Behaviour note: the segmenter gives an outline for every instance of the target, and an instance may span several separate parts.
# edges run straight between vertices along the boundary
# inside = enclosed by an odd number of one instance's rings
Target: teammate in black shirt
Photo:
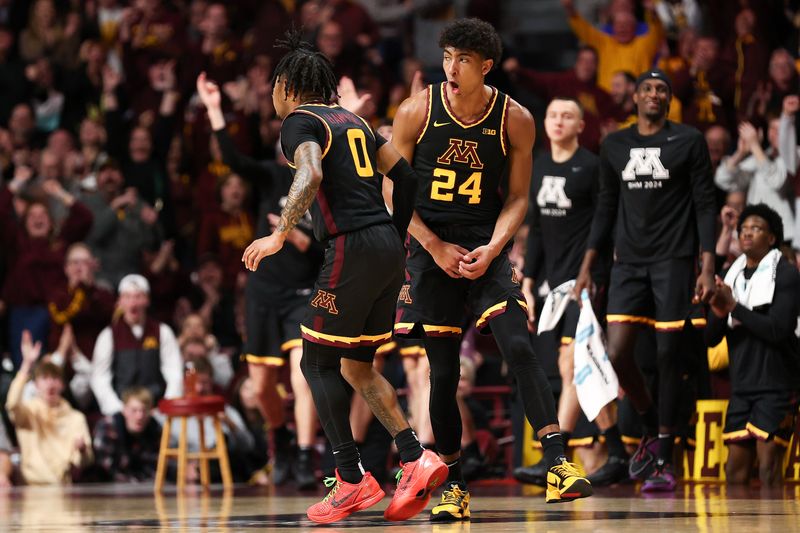
[[[644,418],[644,436],[630,464],[631,476],[645,478],[643,491],[672,491],[676,487],[672,464],[673,442],[677,424],[680,375],[680,343],[685,321],[689,316],[693,294],[706,303],[714,293],[714,243],[715,221],[714,192],[708,150],[702,134],[693,128],[666,120],[671,90],[669,79],[659,69],[644,72],[638,79],[634,100],[637,106],[638,122],[630,127],[609,135],[602,144],[600,158],[601,189],[585,258],[576,285],[576,294],[591,285],[591,268],[601,243],[610,236],[613,228],[616,259],[611,275],[607,313],[609,355],[622,387],[635,408]],[[639,325],[654,326],[656,330],[659,398],[657,411],[633,356],[636,332]],[[694,283],[698,246],[702,252],[702,271]]]
[[[800,289],[800,276],[796,267],[780,254],[778,247],[783,240],[782,220],[776,212],[764,204],[746,206],[738,222],[739,239],[744,256],[735,261],[723,280],[717,277],[717,292],[712,299],[706,338],[708,346],[716,346],[726,337],[730,361],[731,395],[727,410],[723,436],[729,451],[725,469],[728,483],[748,483],[756,455],[758,460],[760,481],[767,487],[781,483],[784,452],[790,442],[796,409],[794,398],[800,378],[798,340],[794,332],[799,309],[797,296]]]
[[[432,451],[422,449],[399,406],[394,388],[371,366],[377,346],[391,337],[392,311],[401,284],[404,251],[398,231],[384,206],[379,172],[393,179],[396,193],[416,184],[416,174],[391,145],[376,136],[364,120],[331,102],[337,88],[330,61],[301,41],[298,32],[290,32],[284,44],[291,50],[276,66],[273,77],[273,101],[277,114],[284,119],[281,130],[282,149],[296,173],[275,232],[252,243],[242,257],[248,269],[256,271],[262,259],[281,250],[290,231],[311,207],[315,236],[326,244],[324,263],[313,292],[301,330],[304,341],[301,369],[308,380],[323,428],[332,446],[337,467],[335,484],[327,498],[307,509],[308,518],[319,523],[333,522],[378,503],[384,494],[374,478],[363,470],[351,430],[349,418],[350,401],[342,376],[358,391],[395,440],[403,465],[395,494],[384,515],[389,520],[404,520],[420,512],[428,502],[430,492],[443,481],[447,468]]]
[[[525,301],[507,254],[509,242],[519,227],[527,211],[535,126],[529,111],[483,81],[500,57],[501,39],[489,24],[472,18],[453,21],[443,31],[438,44],[443,48],[443,65],[447,80],[409,98],[401,105],[395,118],[393,142],[419,173],[421,184],[410,230],[412,237],[407,264],[407,281],[400,294],[394,331],[397,335],[423,336],[431,371],[431,420],[438,451],[450,468],[447,487],[440,503],[432,511],[432,520],[461,520],[469,518],[469,497],[459,461],[461,432],[460,418],[455,396],[459,378],[459,353],[462,319],[465,305],[478,318],[477,326],[484,330],[490,327],[501,351],[518,380],[527,416],[543,441],[549,465],[547,501],[568,500],[591,495],[591,487],[565,459],[552,394],[545,375],[534,354],[526,322]],[[499,188],[507,175],[508,190],[504,199]]]
[[[302,351],[300,324],[321,264],[322,248],[311,236],[311,215],[307,213],[289,234],[290,244],[248,276],[245,292],[245,317],[247,337],[244,352],[260,412],[269,425],[272,436],[269,440],[272,450],[272,481],[280,486],[293,473],[299,489],[308,489],[316,486],[317,481],[313,471],[312,452],[316,431],[316,412],[310,390],[300,370]],[[226,130],[219,89],[215,83],[207,81],[204,72],[197,79],[198,93],[207,110],[212,129],[219,143],[224,162],[253,185],[258,194],[257,237],[263,237],[271,232],[269,217],[279,215],[292,181],[288,167],[269,161],[258,162],[238,152]],[[292,457],[292,433],[286,428],[285,411],[277,386],[280,370],[288,358],[290,365],[290,376],[294,398],[294,412],[297,430],[298,457]]]
[[[550,152],[544,154],[535,161],[530,203],[529,231],[522,289],[528,303],[529,322],[532,327],[535,319],[534,276],[540,271],[552,290],[564,283],[576,279],[585,251],[599,187],[598,176],[598,157],[578,144],[578,137],[583,128],[583,110],[579,102],[571,98],[556,98],[548,104],[545,117],[545,127],[550,143]],[[558,417],[566,446],[579,423],[580,409],[574,383],[574,341],[580,308],[576,300],[571,300],[560,322],[554,329],[561,340],[557,364],[563,381],[559,400]],[[609,451],[609,460],[605,465],[588,477],[593,486],[609,485],[628,476],[627,455],[615,422],[614,409],[609,405],[602,409],[596,420],[597,425],[604,434]],[[535,465],[514,470],[514,476],[524,482],[545,485],[547,467],[542,461]],[[596,263],[594,279],[606,284],[610,254],[605,253],[605,260]],[[584,420],[575,438],[591,438],[597,431]]]

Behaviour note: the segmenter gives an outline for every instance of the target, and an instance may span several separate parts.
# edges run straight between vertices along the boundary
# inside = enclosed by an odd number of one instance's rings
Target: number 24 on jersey
[[[450,202],[454,200],[454,193],[452,192],[455,188],[457,175],[455,171],[441,168],[435,168],[433,174],[434,178],[439,178],[432,182],[431,187],[431,199]],[[474,172],[457,188],[457,194],[464,196],[468,198],[468,204],[479,204],[481,199],[481,172]]]

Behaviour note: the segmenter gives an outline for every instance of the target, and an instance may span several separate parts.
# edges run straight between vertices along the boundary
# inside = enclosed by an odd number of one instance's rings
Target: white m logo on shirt
[[[544,207],[548,204],[555,204],[559,208],[571,208],[572,202],[567,196],[564,189],[566,178],[562,177],[544,176],[541,187],[537,196],[537,203],[540,207]]]
[[[632,181],[636,179],[636,175],[650,175],[655,179],[669,179],[669,172],[663,165],[660,159],[661,148],[630,148],[630,158],[625,168],[622,172],[622,179],[625,181]]]

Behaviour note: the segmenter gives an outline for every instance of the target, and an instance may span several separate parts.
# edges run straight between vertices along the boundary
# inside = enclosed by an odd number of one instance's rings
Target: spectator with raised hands
[[[574,0],[560,0],[568,15],[568,21],[573,31],[580,40],[596,49],[599,55],[598,72],[598,85],[606,91],[610,90],[611,80],[614,73],[621,70],[630,72],[635,76],[651,67],[664,37],[664,30],[659,19],[652,10],[652,2],[647,2],[647,20],[649,28],[646,34],[636,35],[636,19],[631,9],[617,9],[612,14],[612,35],[607,34],[601,30],[594,27],[579,14],[574,5]]]
[[[767,133],[768,145],[767,149],[762,148],[762,134],[750,122],[742,122],[739,127],[739,138],[736,151],[729,158],[724,158],[716,170],[715,179],[716,185],[725,191],[738,190],[747,190],[747,204],[765,203],[779,213],[786,229],[783,237],[788,241],[792,241],[794,234],[794,217],[789,199],[784,191],[788,173],[785,161],[779,155],[778,131],[780,119],[775,117],[769,120]]]
[[[800,206],[800,180],[797,180],[798,162],[800,158],[800,148],[797,143],[796,118],[800,105],[800,96],[793,94],[784,98],[779,124],[778,141],[778,151],[787,168],[788,178],[794,182],[794,208],[796,214]],[[796,216],[794,234],[800,236],[800,216]],[[794,243],[794,249],[800,249],[800,243]]]
[[[59,18],[54,0],[36,0],[31,6],[28,26],[21,31],[19,45],[20,55],[24,61],[34,61],[40,58],[47,57],[51,58],[62,67],[71,66],[76,57],[80,41],[80,15],[76,13],[69,13],[63,23]]]
[[[728,268],[733,260],[740,255],[741,251],[739,246],[737,229],[740,210],[733,206],[729,205],[722,206],[720,217],[722,222],[720,231],[715,250],[717,266],[716,271],[720,271]]]
[[[121,76],[110,69],[104,70],[104,95],[103,100],[108,138],[108,153],[118,161],[127,186],[135,188],[140,198],[155,210],[167,235],[171,234],[173,224],[166,161],[174,127],[175,116],[180,96],[176,89],[175,61],[160,61],[153,66],[157,73],[151,82],[158,96],[157,113],[142,112],[132,124],[124,122],[124,110],[119,106]]]
[[[154,247],[158,241],[159,233],[156,223],[158,215],[152,207],[143,201],[134,187],[126,187],[119,164],[114,159],[107,159],[99,168],[96,175],[97,191],[85,196],[85,202],[94,215],[94,223],[86,241],[99,261],[98,279],[103,281],[112,287],[116,286],[125,275],[139,272],[141,268],[142,250]]]
[[[212,2],[207,5],[199,26],[201,37],[198,43],[189,49],[183,65],[184,76],[181,85],[187,91],[191,89],[198,74],[203,71],[207,71],[210,77],[222,84],[235,80],[245,73],[242,47],[238,38],[231,30],[227,2]]]
[[[47,358],[39,360],[42,342],[33,342],[30,332],[24,331],[21,341],[22,364],[10,387],[6,401],[6,408],[15,427],[20,448],[22,476],[27,484],[54,484],[67,483],[93,460],[90,434],[85,416],[71,407],[61,396],[64,388],[62,369]],[[35,398],[23,401],[23,389],[32,374],[36,390]]]
[[[53,179],[42,181],[41,191],[45,194],[44,198],[31,201],[21,195],[16,198],[24,206],[21,219],[15,221],[15,214],[11,212],[12,202],[0,200],[0,244],[4,249],[9,261],[8,272],[2,292],[2,300],[9,309],[10,342],[12,357],[17,365],[20,361],[19,342],[23,328],[31,330],[35,340],[47,341],[49,317],[46,305],[51,291],[63,283],[64,277],[63,265],[66,250],[69,245],[83,239],[89,231],[92,224],[92,214],[85,206]],[[0,192],[5,195],[16,195],[32,174],[20,168],[9,186]],[[56,229],[46,200],[59,203],[68,213],[60,228]]]

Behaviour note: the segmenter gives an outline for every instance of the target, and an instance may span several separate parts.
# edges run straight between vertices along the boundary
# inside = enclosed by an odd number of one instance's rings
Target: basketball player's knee
[[[749,465],[738,465],[729,460],[725,466],[725,470],[726,480],[728,484],[745,484],[748,480]]]
[[[618,342],[614,342],[609,338],[607,347],[608,355],[609,359],[615,369],[623,362],[624,358],[624,352],[622,348]]]
[[[322,370],[322,365],[320,365],[320,358],[315,354],[313,350],[308,350],[304,352],[299,364],[300,370],[305,380],[310,382],[315,377],[320,375]]]
[[[258,397],[262,397],[268,393],[268,383],[265,375],[262,374],[259,378],[255,379],[251,379],[254,394]]]
[[[451,389],[456,391],[460,377],[460,364],[431,364],[429,378],[432,390]],[[458,358],[454,358],[458,363]]]
[[[562,383],[571,383],[573,379],[574,369],[574,352],[567,346],[561,346],[559,354],[558,365]]]
[[[301,388],[307,388],[308,386],[307,381],[302,370],[302,363],[299,367],[295,368],[293,367],[290,372],[290,380],[293,390],[296,391]]]
[[[660,368],[664,365],[670,366],[675,364],[678,360],[681,343],[681,338],[682,332],[659,332],[657,335],[657,360]]]
[[[776,484],[780,479],[780,466],[779,461],[777,461],[775,457],[772,457],[768,460],[763,462],[759,462],[759,478],[762,484],[768,486]]]
[[[528,338],[520,336],[511,338],[506,344],[506,348],[504,356],[509,367],[515,373],[524,368],[533,364],[535,357],[532,346]]]
[[[342,359],[341,370],[342,375],[351,386],[357,390],[359,390],[373,379],[373,368],[371,363],[364,362],[346,359]]]

